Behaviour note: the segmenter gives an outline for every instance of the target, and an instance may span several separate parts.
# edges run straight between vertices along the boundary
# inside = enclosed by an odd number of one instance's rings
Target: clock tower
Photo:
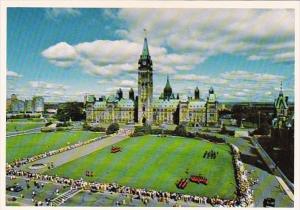
[[[138,122],[141,123],[147,123],[151,124],[152,122],[152,109],[153,87],[153,73],[151,55],[150,57],[148,46],[147,39],[145,36],[144,40],[144,44],[142,53],[140,56],[138,63]]]

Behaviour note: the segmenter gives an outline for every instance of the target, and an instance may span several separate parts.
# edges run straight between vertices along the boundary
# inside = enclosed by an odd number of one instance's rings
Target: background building
[[[16,94],[12,94],[10,98],[6,100],[6,109],[7,113],[17,114],[22,113],[40,113],[44,112],[44,98],[41,96],[36,96],[31,100],[27,100],[27,99],[24,101],[17,98]]]
[[[32,100],[33,105],[33,109],[35,113],[40,113],[44,112],[44,98],[40,96],[34,96]]]

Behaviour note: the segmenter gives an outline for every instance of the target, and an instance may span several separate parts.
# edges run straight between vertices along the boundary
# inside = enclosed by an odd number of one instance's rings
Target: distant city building
[[[23,113],[39,113],[44,112],[44,98],[40,96],[33,97],[33,99],[32,100],[28,100],[26,99],[25,101],[21,100],[18,99],[16,94],[12,94],[10,98],[6,100],[6,109],[8,113],[16,114]]]
[[[45,112],[44,111],[44,98],[40,96],[34,96],[32,100],[33,106],[33,108],[34,112],[39,113]]]
[[[128,99],[124,99],[122,90],[118,89],[115,96],[110,96],[103,100],[97,100],[94,95],[85,96],[84,100],[86,108],[86,120],[89,122],[105,123],[118,122],[134,123],[134,116],[138,116],[136,120],[139,124],[145,123],[158,125],[165,124],[177,124],[183,122],[189,123],[195,126],[206,125],[216,125],[218,122],[218,104],[216,95],[214,92],[213,88],[210,88],[207,99],[204,101],[200,99],[200,92],[198,87],[195,88],[194,98],[185,96],[179,97],[179,93],[175,98],[170,81],[168,76],[165,87],[159,98],[155,99],[153,97],[153,76],[152,61],[148,47],[147,38],[145,38],[143,49],[138,62],[138,95],[135,99],[133,89],[130,89]]]
[[[34,112],[33,105],[33,101],[31,100],[25,100],[25,112],[28,113],[33,113]]]

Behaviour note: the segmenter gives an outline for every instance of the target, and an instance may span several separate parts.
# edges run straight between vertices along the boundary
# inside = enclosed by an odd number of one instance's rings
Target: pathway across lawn
[[[20,158],[30,157],[34,155],[39,154],[56,149],[69,145],[76,143],[79,141],[84,141],[101,136],[104,134],[94,132],[84,131],[69,132],[59,131],[60,132],[42,133],[20,135],[12,137],[7,137],[6,146],[6,162],[10,162]]]
[[[235,181],[231,155],[229,146],[224,144],[216,144],[206,141],[180,137],[167,137],[143,136],[141,137],[130,138],[114,145],[121,147],[122,151],[114,154],[110,152],[111,147],[107,147],[82,158],[78,159],[46,172],[48,174],[63,176],[79,179],[83,176],[85,180],[111,183],[114,182],[124,185],[139,188],[143,188],[188,194],[212,197],[217,195],[222,198],[231,199],[235,198],[236,185]],[[189,178],[190,175],[201,175],[208,178],[208,185],[189,183],[184,190],[177,188],[175,184],[182,178]],[[207,159],[203,158],[204,152],[212,149],[219,154],[216,159]],[[94,171],[94,177],[85,177],[85,170]]]
[[[40,128],[44,126],[45,123],[43,122],[32,122],[28,121],[30,122],[7,122],[6,125],[6,132],[9,133],[24,131],[36,128]]]

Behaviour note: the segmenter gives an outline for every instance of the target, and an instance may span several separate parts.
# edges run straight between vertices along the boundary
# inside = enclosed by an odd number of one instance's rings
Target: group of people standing
[[[216,159],[216,158],[218,154],[219,153],[212,150],[208,151],[205,151],[204,156],[203,154],[203,158],[210,159]]]

